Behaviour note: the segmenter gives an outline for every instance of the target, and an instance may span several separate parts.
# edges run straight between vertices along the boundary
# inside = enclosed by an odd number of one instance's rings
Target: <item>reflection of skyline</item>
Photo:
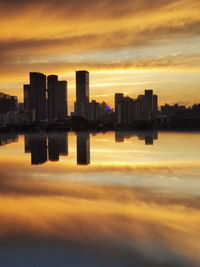
[[[10,132],[12,133],[0,133],[0,146],[3,146],[9,144],[13,142],[18,142],[18,134],[14,132]]]
[[[131,139],[125,139],[125,143],[114,143],[115,132],[95,134],[89,133],[81,139],[84,145],[90,137],[91,149],[91,166],[76,166],[76,142],[79,137],[76,133],[68,133],[69,143],[69,157],[60,157],[60,164],[48,163],[41,165],[30,166],[30,155],[24,154],[23,148],[24,142],[24,135],[19,135],[19,142],[0,148],[1,175],[0,184],[0,237],[2,241],[0,247],[1,266],[8,267],[35,266],[57,266],[57,263],[64,266],[107,266],[111,267],[132,266],[200,266],[199,240],[200,236],[199,215],[200,204],[199,199],[200,185],[199,181],[200,159],[200,152],[197,145],[200,140],[200,133],[159,133],[160,142],[155,142],[155,146],[145,146],[145,134],[140,133],[141,142],[135,132],[135,137],[131,137],[131,133],[124,134]],[[48,157],[48,143],[50,135],[57,142],[59,134],[54,138],[55,134],[45,134]]]
[[[90,163],[90,133],[88,132],[77,132],[77,165],[89,165]]]
[[[31,154],[31,164],[34,165],[42,164],[46,162],[47,160],[47,147],[46,136],[43,134],[39,135],[31,135],[29,141],[30,148]]]
[[[145,140],[145,145],[152,145],[154,144],[154,140],[157,140],[158,138],[158,132],[154,130],[153,131],[135,132],[128,132],[116,131],[115,134],[115,142],[118,143],[122,143],[126,140],[124,139],[128,139],[132,137],[138,137],[139,140]]]
[[[59,161],[59,157],[60,155],[64,155],[67,156],[68,154],[68,133],[62,132],[58,134],[48,134],[48,151],[49,161]]]
[[[48,161],[54,162],[59,161],[59,156],[68,156],[68,132],[62,132],[58,133],[44,133],[24,134],[24,153],[31,153],[31,165],[43,164]],[[77,142],[77,165],[90,165],[90,132],[76,132]],[[130,132],[125,132],[115,131],[115,143],[123,142],[127,139],[134,137],[136,137],[140,140],[145,140],[145,145],[154,145],[154,140],[158,140],[158,131]],[[7,134],[1,133],[0,136],[0,146],[4,145],[9,143],[18,141],[18,133],[11,133]],[[95,133],[91,133],[93,137]]]
[[[46,160],[53,161],[59,161],[59,156],[62,155],[68,156],[68,133],[64,132],[65,133],[61,133],[57,134],[51,133],[47,135],[45,133],[41,134],[26,134],[24,135],[25,153],[31,153],[31,164],[33,165],[42,164],[46,162],[48,161]],[[48,152],[48,157],[47,155]]]

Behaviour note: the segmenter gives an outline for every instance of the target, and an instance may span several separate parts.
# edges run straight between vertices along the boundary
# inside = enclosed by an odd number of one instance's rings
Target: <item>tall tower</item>
[[[55,119],[55,100],[56,88],[58,80],[58,76],[56,75],[49,75],[47,78],[47,84],[48,100],[48,120],[52,120]]]
[[[28,97],[30,98],[28,99],[29,105],[29,118],[31,122],[36,121],[38,122],[46,119],[47,118],[46,113],[46,77],[44,74],[35,72],[30,72],[30,85]]]
[[[115,109],[116,115],[118,110],[118,105],[120,101],[122,101],[124,96],[123,93],[116,93],[115,96]]]
[[[146,120],[150,120],[152,119],[153,109],[153,90],[151,89],[147,89],[149,90],[145,90],[145,104],[144,108],[145,112],[145,118]]]
[[[89,72],[84,70],[80,70],[82,71],[76,71],[76,98],[75,109],[75,113],[77,116],[81,116],[85,118],[88,118],[89,100]]]

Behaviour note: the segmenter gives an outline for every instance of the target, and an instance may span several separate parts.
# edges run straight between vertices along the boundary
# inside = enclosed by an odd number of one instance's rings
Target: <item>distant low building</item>
[[[131,124],[136,121],[149,121],[154,120],[158,112],[158,96],[153,94],[153,90],[145,90],[145,94],[143,95],[139,95],[137,99],[133,99],[129,97],[122,97],[122,94],[116,94],[115,97],[117,121],[120,124]]]
[[[5,126],[11,124],[17,124],[18,122],[18,113],[19,115],[18,108],[18,99],[16,96],[12,96],[2,93],[0,93],[0,125],[4,125]]]
[[[172,117],[175,116],[178,112],[185,111],[186,109],[186,107],[185,106],[181,106],[177,104],[172,105],[166,104],[163,106],[161,106],[161,112],[164,116],[165,115]]]

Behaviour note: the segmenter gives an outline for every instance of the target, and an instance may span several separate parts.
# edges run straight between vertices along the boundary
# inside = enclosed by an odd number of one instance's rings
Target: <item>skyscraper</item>
[[[76,96],[75,111],[75,115],[77,116],[81,116],[85,118],[88,118],[89,100],[89,72],[84,70],[80,70],[82,71],[76,71]]]
[[[48,95],[48,119],[51,120],[65,120],[67,115],[67,82],[65,81],[58,81],[58,76],[54,75],[50,75],[47,79]]]
[[[29,89],[27,85],[26,90],[29,90],[28,94],[29,112],[29,118],[30,122],[36,121],[39,122],[46,119],[47,118],[46,106],[46,77],[44,74],[35,72],[30,72],[30,85]]]
[[[120,101],[122,101],[124,96],[123,93],[115,93],[115,112],[117,115],[118,109],[118,105]]]

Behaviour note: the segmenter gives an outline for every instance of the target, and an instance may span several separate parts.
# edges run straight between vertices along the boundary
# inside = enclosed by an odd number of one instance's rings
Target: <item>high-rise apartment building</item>
[[[67,116],[67,82],[65,81],[58,81],[58,76],[56,75],[49,75],[47,79],[48,99],[48,118],[50,121],[55,120],[65,120]]]
[[[80,70],[82,71],[76,71],[76,100],[74,110],[75,108],[75,114],[76,116],[80,116],[86,118],[88,118],[89,114],[89,72],[84,70]]]
[[[28,95],[29,115],[29,121],[32,122],[36,121],[39,122],[45,120],[46,120],[47,116],[46,103],[46,77],[44,74],[35,72],[30,72],[30,86],[27,86],[26,89],[28,91]]]

